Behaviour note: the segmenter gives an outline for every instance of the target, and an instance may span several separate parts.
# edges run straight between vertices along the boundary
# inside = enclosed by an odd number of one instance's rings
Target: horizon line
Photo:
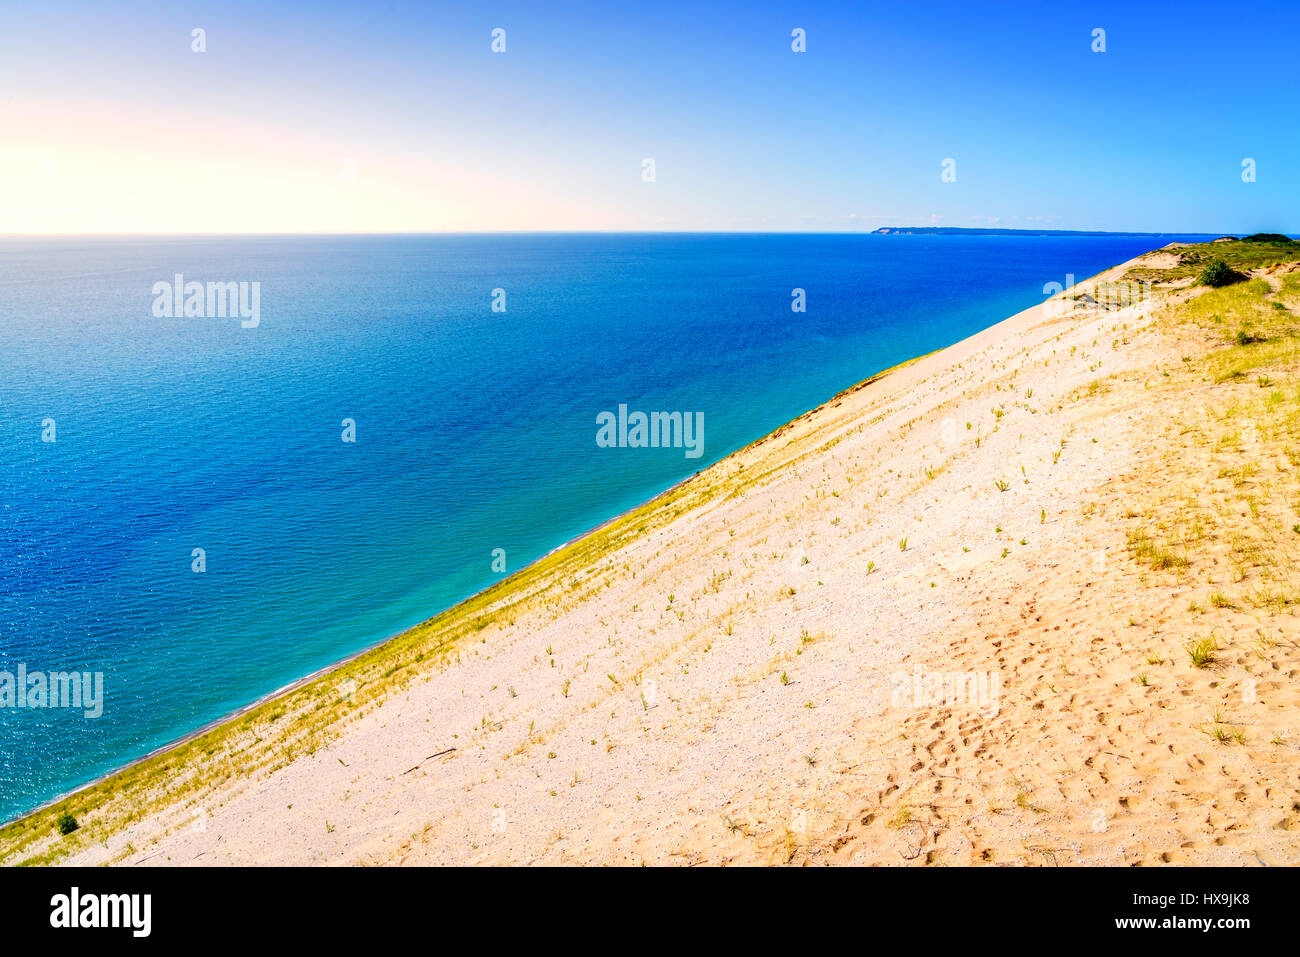
[[[923,230],[932,235],[943,235],[939,230],[978,233],[989,235],[1024,233],[1036,235],[1108,235],[1141,237],[1178,236],[1241,236],[1257,234],[1259,230],[1206,231],[1202,230],[1119,230],[1072,228],[1046,229],[1011,227],[914,226],[882,226],[871,229],[771,229],[602,229],[596,228],[560,229],[409,230],[341,231],[108,231],[44,233],[0,232],[0,239],[174,237],[298,237],[391,236],[554,235],[769,235],[898,235],[900,232],[880,233],[881,228],[896,231]],[[1278,234],[1299,238],[1300,234],[1278,229]]]

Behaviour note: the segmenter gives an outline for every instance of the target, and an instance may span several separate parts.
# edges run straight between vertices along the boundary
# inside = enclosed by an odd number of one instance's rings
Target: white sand
[[[1145,381],[1178,363],[1176,347],[1136,308],[1104,314],[1050,301],[841,397],[706,472],[702,482],[754,481],[735,497],[718,496],[618,550],[539,596],[530,611],[461,639],[459,661],[436,667],[341,727],[337,740],[278,769],[230,779],[188,806],[165,807],[75,855],[73,863],[696,863],[817,861],[889,863],[1293,863],[1300,859],[1295,830],[1296,748],[1223,747],[1201,731],[1213,681],[1230,682],[1236,663],[1206,675],[1188,666],[1176,620],[1187,604],[1185,588],[1155,583],[1128,556],[1119,490],[1151,456],[1171,410],[1151,400]],[[974,672],[998,681],[997,711],[890,701],[891,674]],[[1289,682],[1260,687],[1259,721],[1297,700]],[[1147,647],[1166,650],[1154,689],[1133,680]],[[1117,374],[1113,384],[1090,395],[1088,384]]]

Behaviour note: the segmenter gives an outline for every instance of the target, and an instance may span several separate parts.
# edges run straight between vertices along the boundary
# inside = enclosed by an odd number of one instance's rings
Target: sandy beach
[[[739,864],[1027,865],[1294,864],[1300,861],[1300,748],[1297,625],[1300,502],[1296,339],[1232,342],[1237,292],[1199,288],[1175,276],[1180,250],[1170,247],[1117,267],[959,343],[865,381],[665,494],[406,635],[180,746],[0,831],[0,862],[103,864]],[[1286,318],[1300,307],[1296,265],[1258,269],[1260,314]],[[1111,284],[1134,274],[1157,284],[1137,302],[1101,309]],[[66,806],[82,827],[63,839],[48,824]],[[1225,297],[1205,316],[1197,300]]]

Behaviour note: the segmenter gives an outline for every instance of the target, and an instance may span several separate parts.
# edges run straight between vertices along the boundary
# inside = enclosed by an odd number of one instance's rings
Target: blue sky
[[[900,224],[1216,232],[1300,231],[1300,86],[1294,71],[1300,4],[1264,2],[1237,9],[1195,0],[1168,4],[975,3],[803,4],[400,3],[42,4],[4,10],[0,40],[0,232],[408,231],[530,229],[858,230]],[[791,30],[806,30],[807,53],[791,52]],[[491,30],[506,30],[506,53],[491,52]],[[192,51],[192,29],[205,30],[206,53]],[[1106,30],[1106,52],[1092,52],[1094,28]],[[1245,158],[1256,162],[1256,182],[1241,181]],[[955,159],[956,180],[942,182],[941,163]],[[645,158],[655,160],[655,182],[642,181]]]

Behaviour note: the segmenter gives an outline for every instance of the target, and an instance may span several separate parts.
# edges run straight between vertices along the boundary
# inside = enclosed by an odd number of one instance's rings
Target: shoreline
[[[1257,390],[1255,369],[1288,383],[1290,350],[1245,342],[1210,318],[1246,308],[1279,344],[1300,301],[1300,263],[1253,247],[1227,250],[1240,259],[1283,258],[1289,265],[1255,267],[1253,282],[1221,290],[1194,287],[1180,252],[1166,247],[1120,264],[941,350],[870,376],[637,506],[619,513],[435,617],[307,678],[55,805],[83,825],[68,838],[55,835],[48,807],[0,830],[0,861],[27,864],[215,864],[800,863],[1113,864],[1294,862],[1296,851],[1277,828],[1300,830],[1300,817],[1279,803],[1294,755],[1287,715],[1300,648],[1285,636],[1295,617],[1290,553],[1257,552],[1254,542],[1291,547],[1291,471],[1241,471],[1243,443],[1272,442],[1262,463],[1282,455],[1292,402]],[[924,673],[983,675],[998,701],[899,700],[896,680]],[[1134,271],[1155,280],[1158,295],[1121,308],[1096,307],[1097,294]],[[1223,443],[1216,411],[1231,405],[1266,422]],[[1188,657],[1208,628],[1218,636],[1214,664]],[[1257,502],[1258,519],[1215,527],[1215,516],[1244,515],[1240,495]],[[1197,540],[1178,531],[1187,508],[1206,516]],[[1246,681],[1259,689],[1249,703],[1232,694]]]
[[[705,468],[694,472],[648,499],[633,505],[563,542],[501,580],[467,596],[415,625],[392,634],[266,694],[247,704],[207,722],[195,729],[16,816],[0,821],[0,837],[8,828],[19,827],[43,813],[158,759],[174,753],[211,733],[230,730],[242,719],[266,707],[282,701],[373,653],[378,652],[434,622],[454,614],[466,606],[510,590],[525,576],[556,556],[583,543],[633,514],[652,508],[710,471],[718,469],[741,454],[776,438],[800,422],[896,371],[985,334],[1013,317],[1002,318],[958,341],[942,348],[908,358],[854,383],[760,437],[735,450]],[[1124,264],[1109,267],[1083,283],[1091,281]]]
[[[550,558],[591,538],[634,513],[647,509],[691,483],[704,473],[719,466],[738,455],[777,436],[796,423],[893,372],[943,350],[941,349],[909,358],[884,369],[844,389],[766,434],[734,450],[715,462],[681,479],[654,495],[569,538],[498,581],[465,597],[412,626],[393,633],[233,710],[213,719],[186,733],[15,816],[0,820],[0,831],[22,823],[117,777],[136,769],[150,761],[174,752],[212,732],[231,727],[241,719],[263,707],[283,700],[321,679],[326,678],[371,653],[379,650],[442,617],[454,614],[461,607],[475,602],[500,589],[507,589],[515,578],[535,570]]]

